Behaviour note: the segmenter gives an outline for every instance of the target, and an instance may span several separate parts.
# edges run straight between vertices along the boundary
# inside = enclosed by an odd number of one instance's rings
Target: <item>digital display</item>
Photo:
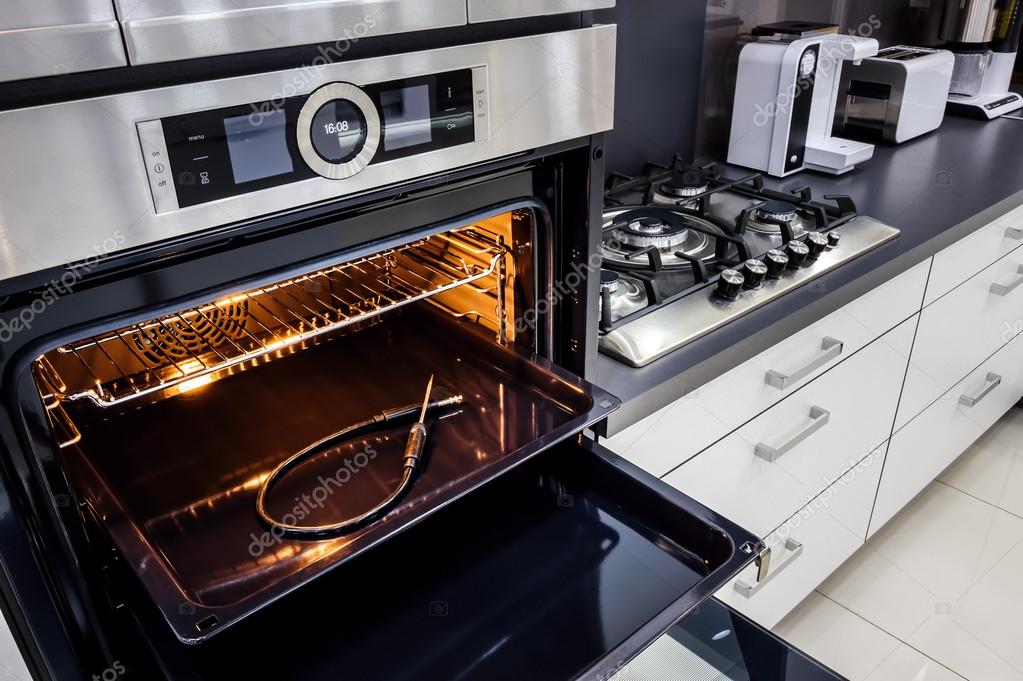
[[[385,151],[393,151],[432,142],[430,85],[422,84],[394,90],[381,91],[379,100],[383,115],[383,139]]]
[[[225,119],[224,124],[231,166],[236,185],[289,173],[294,170],[293,160],[288,148],[286,135],[287,129],[287,118],[284,110],[274,110],[257,116],[245,115]]]

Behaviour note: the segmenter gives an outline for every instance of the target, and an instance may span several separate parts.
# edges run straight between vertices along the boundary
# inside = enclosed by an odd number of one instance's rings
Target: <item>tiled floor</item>
[[[863,548],[774,629],[786,639],[854,681],[1023,681],[1023,410],[1013,409],[933,484],[874,537]]]

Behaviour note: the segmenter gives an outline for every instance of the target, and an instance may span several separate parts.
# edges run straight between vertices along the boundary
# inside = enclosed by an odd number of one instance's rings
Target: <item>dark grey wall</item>
[[[617,8],[596,13],[597,21],[618,23],[618,55],[616,81],[615,126],[607,141],[607,170],[632,174],[638,172],[646,161],[670,162],[673,153],[680,153],[688,159],[692,158],[698,110],[698,100],[706,7],[706,0],[618,0]]]

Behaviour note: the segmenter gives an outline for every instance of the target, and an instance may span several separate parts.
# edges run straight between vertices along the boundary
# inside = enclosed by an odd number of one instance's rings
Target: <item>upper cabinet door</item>
[[[336,48],[325,49],[324,57],[328,62],[340,59],[352,43],[367,37],[462,25],[468,21],[465,0],[115,0],[119,10],[131,64],[143,64],[308,44],[337,42]]]
[[[617,0],[518,0],[514,2],[487,0],[467,0],[468,4],[469,19],[470,23],[477,23],[543,15],[549,15],[610,8],[615,6]]]
[[[0,4],[0,80],[6,81],[122,66],[127,64],[112,0],[3,0]]]

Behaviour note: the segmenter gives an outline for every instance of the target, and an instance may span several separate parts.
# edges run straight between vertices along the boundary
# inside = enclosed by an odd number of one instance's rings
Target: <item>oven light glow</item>
[[[197,390],[213,382],[213,378],[212,375],[204,375],[182,382],[177,389],[179,394],[183,394]]]

